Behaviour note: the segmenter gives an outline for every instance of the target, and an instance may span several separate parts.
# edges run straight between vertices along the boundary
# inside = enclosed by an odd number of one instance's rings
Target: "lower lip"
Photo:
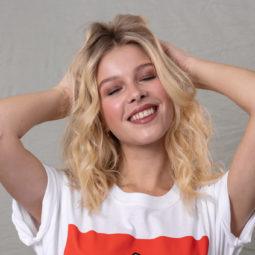
[[[157,115],[158,111],[158,107],[157,110],[152,114],[148,116],[141,119],[130,121],[131,123],[136,124],[145,124],[152,121]]]

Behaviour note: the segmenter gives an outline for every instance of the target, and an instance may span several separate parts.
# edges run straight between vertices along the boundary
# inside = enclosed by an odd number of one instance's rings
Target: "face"
[[[120,141],[121,145],[147,145],[161,141],[167,131],[170,127],[173,117],[173,107],[172,102],[160,82],[153,64],[150,59],[140,47],[133,44],[121,46],[115,47],[103,57],[99,64],[97,76],[97,80],[101,103],[101,112],[106,125],[115,136]]]

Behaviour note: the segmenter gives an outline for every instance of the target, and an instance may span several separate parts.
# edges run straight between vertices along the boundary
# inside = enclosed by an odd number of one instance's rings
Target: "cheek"
[[[156,91],[154,92],[156,93],[158,98],[160,98],[164,104],[164,110],[167,114],[168,112],[168,116],[172,119],[174,114],[174,107],[173,102],[172,100],[166,92],[164,88],[160,83]]]
[[[116,122],[121,121],[121,107],[119,103],[115,102],[109,102],[105,101],[107,102],[102,102],[102,111],[104,119],[107,125],[111,130],[113,128],[110,128],[114,126]]]
[[[161,81],[157,81],[157,83],[154,87],[153,85],[152,91],[153,89],[153,94],[160,99],[164,101],[169,101],[169,100],[171,101],[170,97],[168,95],[165,90],[165,89],[160,82]]]

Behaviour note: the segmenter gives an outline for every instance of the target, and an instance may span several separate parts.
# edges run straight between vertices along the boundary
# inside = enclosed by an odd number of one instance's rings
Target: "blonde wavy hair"
[[[208,144],[213,132],[212,124],[209,113],[195,100],[196,89],[187,73],[177,66],[164,50],[160,42],[149,29],[145,20],[142,16],[128,15],[118,15],[109,23],[92,23],[87,31],[85,40],[83,45],[76,55],[69,69],[75,92],[75,97],[66,128],[61,141],[63,164],[61,168],[70,180],[70,186],[81,191],[81,200],[82,206],[86,207],[90,213],[98,211],[112,186],[118,182],[120,175],[118,170],[121,160],[121,146],[117,138],[108,134],[100,112],[100,99],[96,77],[98,66],[102,57],[115,47],[127,44],[135,44],[141,47],[150,58],[155,67],[158,77],[174,104],[174,119],[171,127],[165,135],[165,148],[170,160],[172,169],[171,175],[181,191],[181,196],[185,203],[191,201],[199,195],[198,188],[202,185],[213,182],[225,172],[218,163],[213,162],[208,148]]]

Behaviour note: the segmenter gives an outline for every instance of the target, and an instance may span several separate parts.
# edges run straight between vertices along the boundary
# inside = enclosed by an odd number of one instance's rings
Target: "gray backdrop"
[[[185,49],[202,58],[248,68],[255,70],[255,0],[128,0],[110,0],[106,1],[92,0],[54,0],[18,0],[0,0],[0,98],[25,93],[48,89],[55,85],[61,79],[75,52],[80,47],[83,36],[83,29],[90,21],[111,19],[115,14],[124,13],[140,14],[148,17],[153,31],[162,39],[171,41],[178,46]],[[235,104],[223,95],[210,91],[198,90],[198,99],[210,112],[214,121],[215,135],[211,144],[212,154],[215,160],[220,161],[228,167],[237,146],[243,134],[249,116]],[[25,147],[35,154],[41,161],[54,166],[58,164],[60,160],[59,142],[66,120],[59,121],[47,122],[35,127],[22,138]],[[23,245],[19,240],[11,220],[11,198],[0,185],[0,254],[11,255],[34,254],[31,250]],[[253,244],[244,249],[243,254],[255,254],[255,245]]]

